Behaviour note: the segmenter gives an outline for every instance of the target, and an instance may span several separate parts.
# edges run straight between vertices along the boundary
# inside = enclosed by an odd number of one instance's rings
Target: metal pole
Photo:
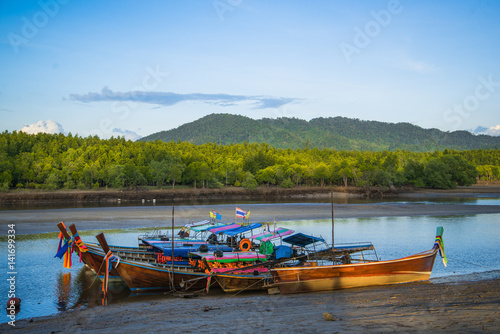
[[[333,191],[331,191],[331,207],[332,225],[332,250],[334,253],[334,208],[333,195]]]
[[[172,238],[171,239],[171,259],[172,263],[171,270],[171,285],[172,290],[175,290],[174,277],[174,204],[172,201],[172,217],[171,234]]]

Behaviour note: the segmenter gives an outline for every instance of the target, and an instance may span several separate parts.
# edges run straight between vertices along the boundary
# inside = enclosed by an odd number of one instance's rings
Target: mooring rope
[[[449,258],[448,256],[448,259],[455,261],[460,262],[471,265],[484,268],[491,270],[495,270],[495,269],[491,267],[485,266],[475,263],[465,261],[453,258]]]

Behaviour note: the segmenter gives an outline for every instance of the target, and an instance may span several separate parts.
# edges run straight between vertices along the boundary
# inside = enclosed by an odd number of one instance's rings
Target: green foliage
[[[465,159],[458,155],[451,155],[447,154],[431,160],[425,165],[424,175],[425,185],[429,187],[438,188],[454,188],[458,186],[469,186],[476,183],[476,180],[478,176],[478,170],[474,165],[466,161]]]
[[[289,179],[285,179],[280,185],[281,187],[286,188],[290,188],[294,187],[294,185],[293,181]]]
[[[61,182],[58,171],[54,171],[50,173],[44,183],[44,188],[48,189],[49,190],[55,190],[61,188]]]
[[[242,186],[247,189],[252,190],[256,189],[258,185],[256,180],[251,172],[246,172],[244,181],[242,182]]]
[[[207,187],[242,186],[248,189],[254,189],[258,186],[279,186],[283,187],[306,186],[389,186],[412,185],[420,187],[449,188],[474,184],[478,179],[490,181],[500,180],[500,150],[474,150],[460,151],[452,150],[427,152],[393,151],[370,152],[366,151],[341,151],[315,148],[283,149],[273,147],[267,144],[248,143],[221,145],[210,143],[199,145],[186,142],[133,142],[118,138],[103,140],[98,138],[43,134],[31,135],[20,132],[5,132],[0,135],[0,190],[19,189],[97,189],[102,187],[120,189],[147,187],[181,186],[203,188]],[[297,131],[305,128],[308,122],[296,120],[290,122]]]

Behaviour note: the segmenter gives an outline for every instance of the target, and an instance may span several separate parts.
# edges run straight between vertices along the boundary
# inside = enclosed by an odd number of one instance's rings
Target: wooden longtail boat
[[[186,290],[205,289],[209,275],[200,269],[189,267],[183,267],[160,264],[156,264],[137,261],[119,259],[113,266],[127,285],[131,291],[136,292],[152,290],[160,290],[181,289]],[[111,251],[102,232],[97,237],[97,238],[105,254],[111,255]],[[183,284],[188,280],[190,284]]]
[[[429,280],[437,252],[440,251],[445,264],[444,250],[442,240],[443,227],[438,227],[435,244],[432,249],[413,255],[395,260],[360,263],[317,266],[314,262],[306,262],[304,266],[272,268],[271,273],[275,282],[270,287],[278,287],[282,294],[322,291],[327,291],[337,289],[390,284]]]
[[[313,259],[323,258],[328,256],[330,258],[335,257],[340,258],[348,254],[365,251],[374,250],[373,245],[369,244],[354,244],[346,246],[337,246],[335,249],[329,248],[307,254],[300,255],[293,257],[293,252],[289,246],[279,246],[274,249],[271,259],[265,262],[258,263],[258,260],[262,260],[263,255],[256,253],[260,257],[253,260],[253,264],[242,267],[240,262],[237,268],[224,267],[225,257],[230,261],[231,254],[225,254],[221,257],[204,257],[205,262],[211,269],[210,273],[212,278],[214,278],[225,292],[229,292],[257,290],[268,290],[268,285],[272,283],[272,276],[269,268],[272,268],[284,262],[295,261],[304,261],[306,258]],[[324,241],[323,239],[304,235],[300,233],[298,235],[303,245]],[[252,254],[252,251],[245,254]]]

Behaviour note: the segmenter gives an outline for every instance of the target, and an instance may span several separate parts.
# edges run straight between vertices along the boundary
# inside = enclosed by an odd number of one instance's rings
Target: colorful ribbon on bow
[[[442,258],[443,265],[446,267],[447,265],[447,260],[444,249],[444,244],[441,235],[437,235],[435,241],[435,245],[437,245],[438,246],[440,255]]]
[[[78,247],[79,253],[79,263],[81,263],[82,259],[82,252],[86,252],[89,250],[79,236],[79,234],[77,233],[73,235],[74,243]]]
[[[57,257],[61,259],[64,255],[63,267],[70,269],[72,265],[71,257],[71,253],[73,250],[74,245],[73,240],[72,238],[68,239],[64,238],[64,237],[61,232],[59,235],[59,243],[57,252],[55,256],[53,257]]]
[[[112,263],[114,262],[118,263],[116,265],[117,267],[120,261],[120,260],[117,256],[113,255],[111,251],[109,251],[104,258],[105,266],[105,272],[104,276],[102,289],[103,293],[103,302],[105,298],[107,293],[108,288],[109,276],[109,272],[111,271],[112,267]]]

